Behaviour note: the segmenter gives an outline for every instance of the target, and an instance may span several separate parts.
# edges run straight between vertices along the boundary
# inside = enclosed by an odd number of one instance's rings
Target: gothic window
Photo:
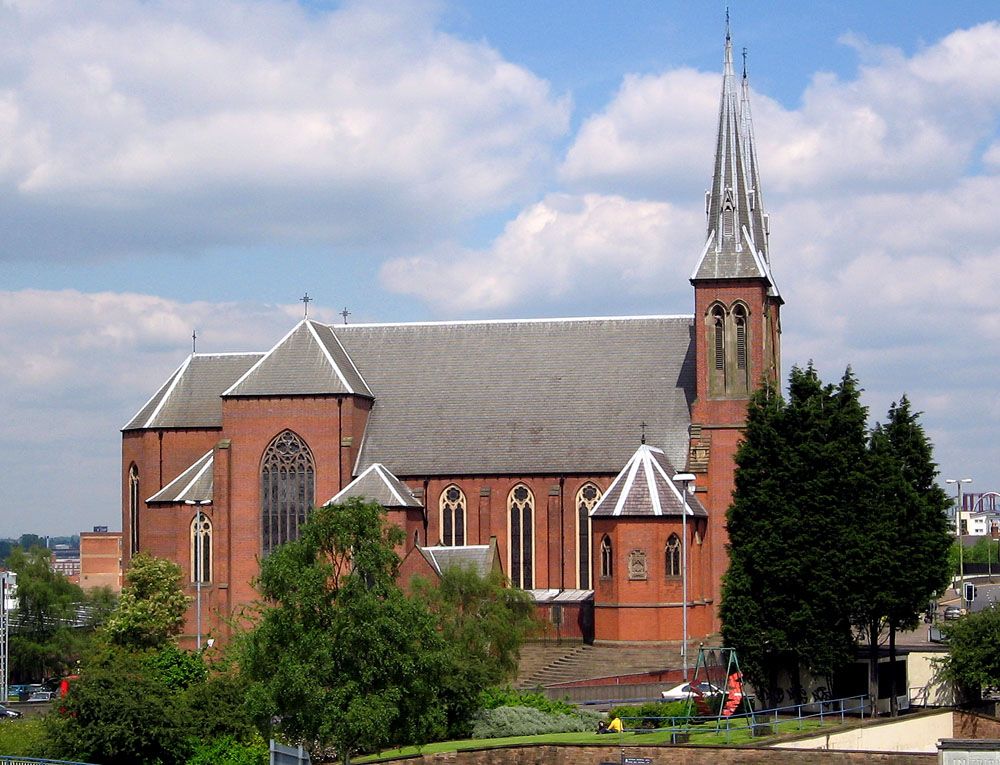
[[[190,528],[190,546],[191,582],[209,583],[212,579],[212,524],[208,517],[203,512],[199,512],[192,521]]]
[[[601,542],[600,551],[600,556],[601,578],[609,578],[613,576],[613,557],[611,539],[606,535],[604,535]]]
[[[533,589],[533,528],[534,498],[532,493],[524,484],[519,484],[511,491],[508,500],[510,543],[510,569],[512,585],[523,589]]]
[[[589,513],[601,498],[601,493],[597,486],[592,483],[586,483],[578,492],[576,498],[578,532],[577,536],[579,589],[591,589],[591,545],[592,527]]]
[[[748,352],[748,313],[745,305],[738,303],[733,306],[732,313],[732,332],[736,351],[735,358],[736,373],[733,377],[731,394],[745,394],[748,390],[749,378],[748,371],[749,367]]]
[[[261,468],[262,553],[266,556],[279,545],[299,537],[300,528],[314,502],[315,467],[312,455],[307,445],[296,434],[286,429],[274,439],[264,452]]]
[[[132,555],[136,554],[139,550],[139,506],[140,502],[139,479],[139,472],[136,465],[132,464],[129,469],[128,488],[128,497],[130,528],[130,551]]]
[[[672,534],[669,538],[665,550],[665,567],[666,575],[670,577],[676,577],[681,575],[681,541],[676,534]]]
[[[466,544],[465,522],[467,501],[464,494],[455,484],[447,487],[441,495],[440,500],[441,532],[441,544],[448,546],[461,546]]]
[[[725,308],[717,303],[710,309],[706,320],[708,360],[709,395],[720,397],[726,394],[726,379],[727,375],[726,362],[727,345],[726,338],[726,326],[727,320]]]

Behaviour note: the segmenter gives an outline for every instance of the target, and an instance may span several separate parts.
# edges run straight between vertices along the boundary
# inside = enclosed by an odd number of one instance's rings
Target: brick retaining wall
[[[759,763],[770,765],[807,765],[811,763],[822,765],[853,765],[857,763],[875,763],[879,765],[934,765],[938,762],[937,754],[915,754],[776,749],[761,747],[740,747],[670,746],[666,747],[628,747],[625,752],[626,757],[649,757],[654,765],[755,765]],[[533,745],[420,755],[385,762],[405,763],[409,765],[544,765],[597,765],[621,762],[621,751],[617,747]]]

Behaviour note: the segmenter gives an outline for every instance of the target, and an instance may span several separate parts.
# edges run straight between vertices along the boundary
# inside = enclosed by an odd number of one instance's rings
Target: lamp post
[[[210,500],[185,500],[185,505],[197,506],[198,510],[195,519],[195,546],[193,558],[193,563],[196,592],[196,649],[200,652],[202,641],[202,584],[204,577],[203,527],[205,517],[201,506],[212,504]]]
[[[956,488],[956,533],[959,550],[959,582],[955,592],[964,599],[964,575],[963,546],[961,528],[961,506],[962,484],[971,483],[973,478],[963,478],[961,479],[946,479],[945,484],[955,484]]]
[[[672,480],[676,483],[681,485],[682,497],[682,566],[682,644],[681,648],[683,675],[683,680],[688,681],[688,637],[687,614],[688,599],[687,586],[687,542],[686,519],[689,511],[687,500],[689,485],[696,479],[692,473],[679,473],[674,475]]]

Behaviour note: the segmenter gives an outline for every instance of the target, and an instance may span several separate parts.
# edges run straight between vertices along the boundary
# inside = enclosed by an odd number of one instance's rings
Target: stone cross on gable
[[[192,333],[192,354],[196,353],[197,332],[195,328]]]
[[[347,309],[346,305],[343,310],[340,313],[344,320],[344,324],[347,325],[347,317],[352,313]]]
[[[304,303],[304,318],[308,318],[308,305],[313,299],[309,297],[307,291],[300,300],[300,301]]]
[[[641,431],[641,444],[645,445],[646,441],[646,435],[645,431],[647,426],[644,421],[640,423]]]

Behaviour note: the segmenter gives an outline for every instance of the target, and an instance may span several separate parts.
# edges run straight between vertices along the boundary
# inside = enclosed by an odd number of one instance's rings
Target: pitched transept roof
[[[210,503],[213,498],[213,488],[214,484],[213,469],[214,460],[213,451],[209,451],[162,489],[147,500],[148,503],[180,503],[184,502],[199,503]]]
[[[305,319],[298,324],[280,341],[224,392],[223,396],[263,396],[296,395],[354,394],[372,396],[372,392],[328,326]]]
[[[123,430],[150,428],[177,428],[222,427],[222,415],[220,394],[262,357],[262,353],[237,353],[233,354],[191,354],[153,396],[125,426]]]
[[[680,516],[684,514],[684,500],[681,488],[676,485],[672,479],[677,472],[660,449],[642,444],[615,479],[607,491],[589,513],[592,517],[627,516]],[[687,495],[687,515],[692,516],[707,516],[707,512],[696,497]]]
[[[422,508],[423,506],[410,489],[380,463],[374,463],[337,494],[324,504],[340,503],[352,498],[359,498],[377,502],[385,508]]]
[[[499,568],[500,563],[495,542],[485,545],[419,547],[417,548],[439,576],[450,567],[470,567],[481,576],[486,576],[493,570],[495,566]]]

